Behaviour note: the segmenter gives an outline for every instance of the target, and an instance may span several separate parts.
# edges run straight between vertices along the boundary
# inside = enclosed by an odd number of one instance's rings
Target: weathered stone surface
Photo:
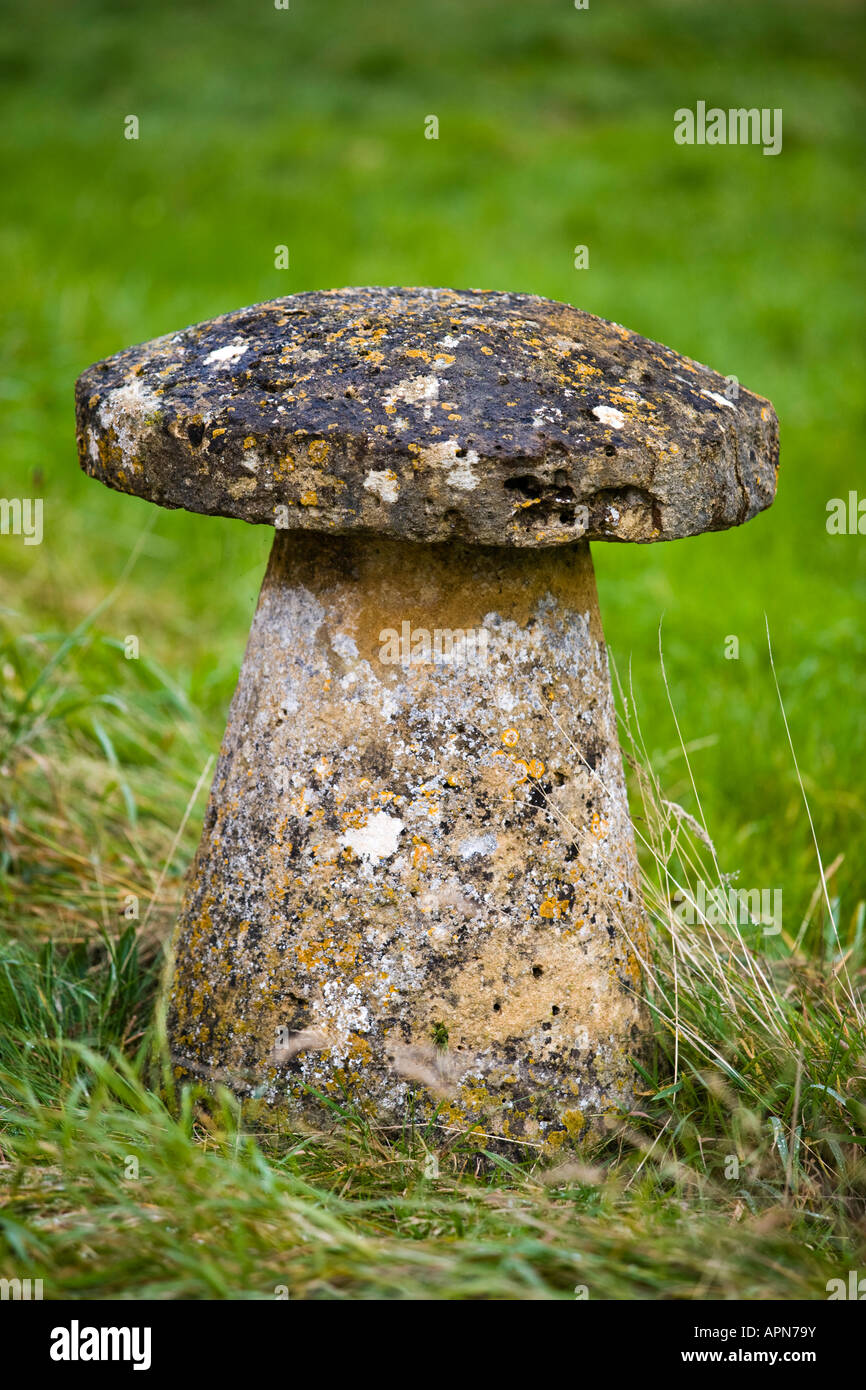
[[[591,560],[586,543],[545,551],[278,534],[246,651],[178,932],[168,1030],[178,1071],[225,1081],[238,1091],[323,1119],[304,1087],[360,1099],[381,1119],[400,1122],[413,1091],[413,1113],[459,1129],[478,1124],[488,1144],[514,1141],[555,1148],[599,1125],[601,1114],[631,1100],[633,1075],[627,1055],[639,1055],[646,1026],[634,948],[644,946],[638,879]],[[405,638],[399,651],[388,631]]]
[[[738,400],[727,399],[725,378],[647,339],[567,305],[528,295],[447,290],[368,288],[298,294],[241,310],[128,350],[87,370],[76,384],[78,443],[82,467],[108,485],[162,504],[296,529],[337,533],[363,531],[418,540],[461,539],[494,545],[549,546],[587,539],[654,541],[723,529],[744,522],[772,503],[778,460],[777,420],[770,403],[740,388]]]

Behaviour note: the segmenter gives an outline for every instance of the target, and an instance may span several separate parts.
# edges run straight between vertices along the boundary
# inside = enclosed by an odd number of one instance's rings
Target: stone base
[[[632,1100],[631,1055],[639,1055],[647,1027],[633,945],[644,949],[638,877],[589,545],[533,551],[278,532],[238,683],[176,939],[168,1032],[178,1073],[210,1077],[320,1123],[328,1115],[307,1089],[356,1100],[384,1124],[400,1123],[408,1114],[511,1141],[555,1148],[597,1127],[603,1115]]]

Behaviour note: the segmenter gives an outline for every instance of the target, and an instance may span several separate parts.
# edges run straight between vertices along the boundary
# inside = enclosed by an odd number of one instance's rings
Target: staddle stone
[[[589,546],[543,551],[285,535],[276,539],[234,699],[178,936],[170,1023],[175,1059],[307,1112],[318,1109],[305,1087],[366,1102],[380,1118],[400,1123],[413,1086],[415,1115],[514,1139],[557,1145],[631,1098],[630,1050],[639,1053],[643,1022],[635,948],[644,946],[637,874]],[[392,632],[408,624],[420,659],[394,663]],[[423,635],[459,634],[447,660],[427,661]]]
[[[177,1074],[221,1082],[299,1117],[331,1122],[344,1096],[385,1125],[433,1119],[450,1132],[476,1127],[485,1146],[556,1148],[602,1127],[606,1113],[629,1108],[648,1025],[639,978],[646,937],[609,677],[588,541],[664,541],[743,524],[773,502],[778,464],[778,423],[770,402],[686,356],[578,309],[531,295],[470,290],[365,287],[297,294],[233,312],[121,352],[85,370],[75,388],[81,466],[109,486],[167,506],[273,525],[276,539],[244,659],[177,933],[167,1028]]]

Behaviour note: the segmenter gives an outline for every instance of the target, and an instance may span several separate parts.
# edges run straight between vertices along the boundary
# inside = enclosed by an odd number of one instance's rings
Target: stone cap
[[[773,502],[778,464],[778,424],[772,404],[695,362],[617,325],[564,304],[531,295],[445,289],[353,288],[291,295],[243,309],[124,351],[85,370],[76,384],[77,445],[83,469],[113,488],[174,508],[297,529],[342,533],[358,530],[428,542],[456,537],[480,544],[545,547],[579,539],[654,542],[740,525]]]

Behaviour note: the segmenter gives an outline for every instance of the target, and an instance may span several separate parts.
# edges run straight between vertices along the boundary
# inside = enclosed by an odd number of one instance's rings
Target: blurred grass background
[[[801,945],[810,960],[830,963],[838,946],[828,911],[813,899],[818,867],[767,659],[766,613],[783,695],[830,883],[834,922],[863,964],[866,538],[827,535],[826,502],[865,487],[863,305],[864,15],[854,0],[641,0],[595,0],[582,12],[566,0],[291,1],[290,5],[154,0],[146,6],[33,0],[0,14],[2,495],[45,498],[45,540],[38,547],[0,536],[1,919],[14,935],[63,931],[86,951],[63,966],[32,956],[25,987],[17,945],[4,979],[23,1032],[44,1033],[43,1004],[61,1036],[102,1039],[91,1015],[110,1017],[109,1041],[128,1051],[145,1032],[153,989],[112,947],[93,978],[88,935],[116,931],[128,893],[142,898],[140,945],[151,950],[169,926],[204,808],[197,780],[218,746],[272,535],[265,528],[163,511],[99,487],[77,470],[71,385],[83,367],[132,343],[277,294],[352,284],[450,285],[528,291],[571,302],[687,353],[774,400],[781,421],[782,465],[776,505],[743,529],[670,545],[594,547],[603,617],[620,677],[633,688],[644,738],[667,797],[697,812],[658,663],[660,618],[668,680],[720,861],[742,887],[783,888],[786,951],[813,903]],[[679,147],[672,142],[674,109],[707,105],[783,108],[783,152],[773,159],[756,147]],[[791,1118],[792,1077],[765,1069],[766,1103]],[[33,1105],[53,1106],[66,1073],[48,1070]],[[670,1258],[690,1240],[678,1208]],[[839,1035],[827,1024],[828,1085]],[[126,635],[139,637],[141,660],[124,660]],[[274,269],[274,247],[289,245],[290,269]],[[589,269],[574,270],[575,245],[589,246]],[[140,139],[123,139],[127,115],[139,117]],[[439,140],[423,138],[427,115],[439,116]],[[723,658],[728,636],[739,637],[740,660]],[[698,1287],[703,1236],[698,1227],[693,1255]],[[606,1296],[635,1296],[627,1277]]]

